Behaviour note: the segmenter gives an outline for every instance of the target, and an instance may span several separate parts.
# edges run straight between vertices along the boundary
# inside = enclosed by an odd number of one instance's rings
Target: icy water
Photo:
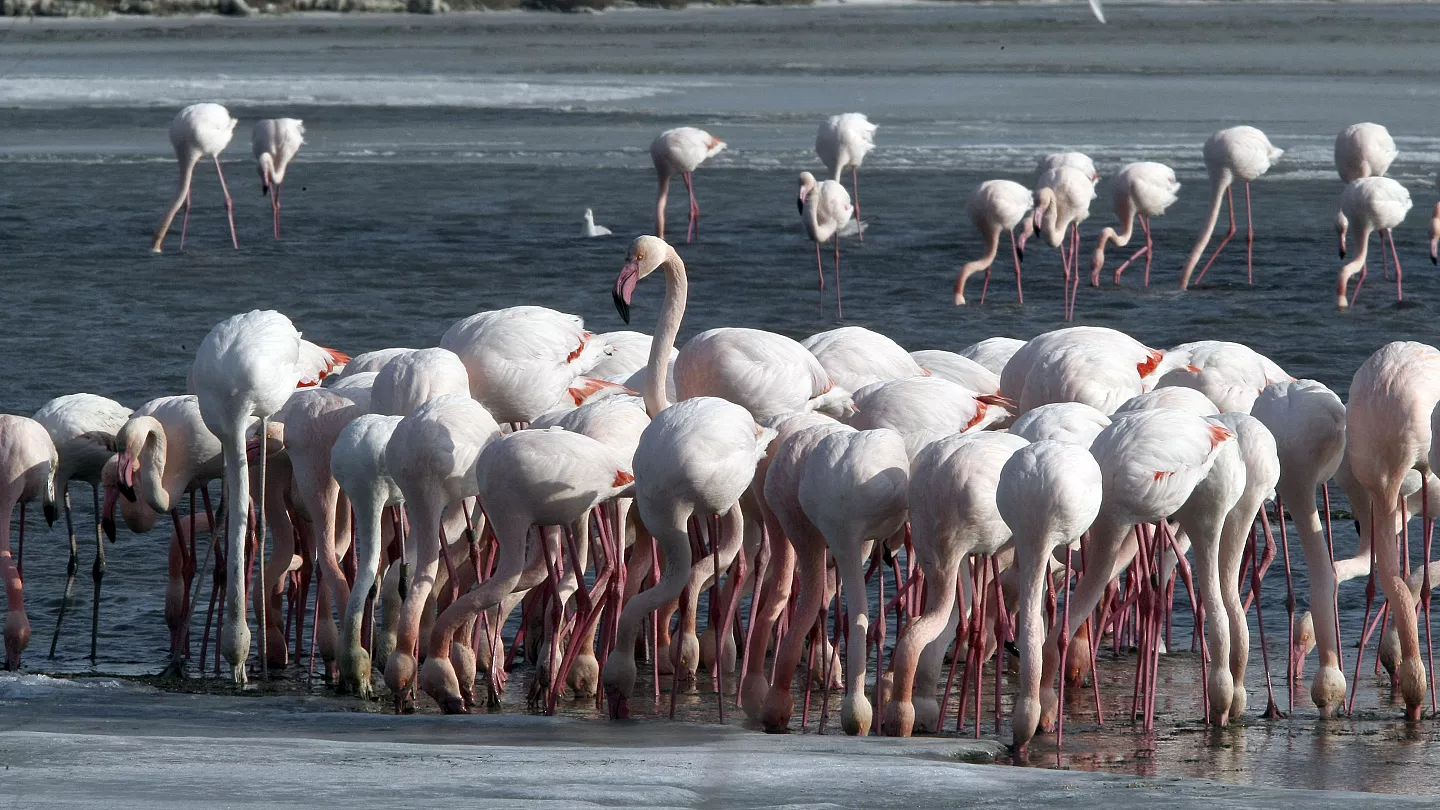
[[[1026,306],[1017,306],[1008,263],[997,264],[986,306],[951,307],[954,272],[981,249],[963,208],[970,189],[985,178],[1030,179],[1037,156],[1063,148],[1089,152],[1106,178],[1132,159],[1170,163],[1184,184],[1179,202],[1154,224],[1157,256],[1148,290],[1132,271],[1121,286],[1081,287],[1078,322],[1116,326],[1159,348],[1198,338],[1246,341],[1297,376],[1320,379],[1342,395],[1363,358],[1391,339],[1432,341],[1440,286],[1425,254],[1440,144],[1431,124],[1440,84],[1431,70],[1440,9],[1422,5],[1109,5],[1111,24],[1097,26],[1083,3],[1055,5],[922,5],[625,12],[590,15],[315,16],[253,19],[0,20],[0,282],[6,292],[0,354],[7,375],[0,410],[29,414],[50,397],[83,389],[134,404],[181,390],[196,344],[216,320],[256,306],[284,310],[311,339],[354,353],[389,346],[431,346],[454,320],[480,310],[531,302],[582,315],[594,332],[623,328],[608,294],[630,236],[652,229],[654,181],[646,147],[657,131],[682,124],[704,127],[731,145],[695,175],[703,222],[701,241],[682,248],[693,284],[682,338],[715,325],[757,326],[800,338],[835,325],[833,298],[820,311],[812,254],[794,213],[795,172],[820,166],[811,149],[817,120],[836,111],[865,110],[881,128],[860,176],[867,240],[842,245],[846,322],[881,330],[909,348],[958,348],[994,334],[1025,338],[1061,325],[1058,254],[1033,242],[1026,261]],[[1088,703],[1075,702],[1065,766],[1144,774],[1202,776],[1248,784],[1407,791],[1437,783],[1430,723],[1406,727],[1365,664],[1356,719],[1317,723],[1302,690],[1294,719],[1214,733],[1200,730],[1196,656],[1166,658],[1158,735],[1147,740],[1112,719],[1099,731]],[[88,664],[89,551],[56,659],[44,658],[65,575],[62,537],[32,516],[24,561],[35,638],[25,660],[30,672],[156,673],[169,642],[161,619],[166,534],[124,535],[109,555],[99,664]],[[1411,190],[1416,206],[1395,236],[1406,270],[1403,306],[1375,265],[1354,311],[1334,312],[1335,248],[1332,225],[1340,189],[1330,157],[1334,133],[1364,119],[1388,124],[1402,152],[1391,173]],[[1219,126],[1256,124],[1287,154],[1253,189],[1255,286],[1246,286],[1242,242],[1225,253],[1199,288],[1181,295],[1175,281],[1209,202],[1199,147]],[[175,183],[166,127],[178,106],[199,100],[225,102],[241,122],[223,165],[235,201],[241,251],[231,250],[213,166],[200,166],[185,251],[173,232],[162,257],[148,254],[148,236]],[[285,186],[282,242],[271,240],[269,214],[246,149],[254,120],[281,115],[305,119],[308,141]],[[1128,704],[1133,658],[1101,659],[1107,718]],[[1264,598],[1273,659],[1283,672],[1283,589],[1276,564]],[[1362,581],[1341,592],[1347,638],[1353,639],[1364,606]],[[648,329],[663,291],[647,281],[636,293],[635,325]],[[1104,180],[1083,243],[1113,221]],[[710,723],[714,695],[680,699],[681,716]],[[584,207],[618,235],[601,241],[578,238]],[[1252,658],[1251,716],[1264,708],[1258,651]],[[1354,550],[1355,531],[1337,521],[1337,553]],[[1054,752],[1039,746],[1033,764],[1052,764]]]

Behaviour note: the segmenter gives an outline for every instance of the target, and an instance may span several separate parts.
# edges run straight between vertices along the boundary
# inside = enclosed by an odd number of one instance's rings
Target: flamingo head
[[[262,196],[269,195],[272,184],[280,182],[275,170],[274,158],[266,152],[261,154],[257,161],[257,170],[260,177]]]
[[[1292,627],[1291,640],[1291,648],[1292,674],[1297,680],[1303,677],[1306,657],[1316,644],[1312,613],[1306,611],[1303,615],[1297,616]]]
[[[1339,241],[1339,257],[1344,260],[1347,252],[1346,245],[1346,241],[1348,229],[1348,220],[1342,210],[1336,214],[1335,226]]]
[[[651,273],[665,262],[673,250],[664,240],[654,236],[645,235],[636,238],[630,246],[625,263],[616,281],[612,295],[618,312],[625,322],[629,323],[630,305],[634,289],[638,281]]]
[[[804,204],[809,194],[817,187],[817,183],[816,179],[812,173],[806,171],[799,174],[799,193],[797,205],[798,210],[802,215],[804,212]]]

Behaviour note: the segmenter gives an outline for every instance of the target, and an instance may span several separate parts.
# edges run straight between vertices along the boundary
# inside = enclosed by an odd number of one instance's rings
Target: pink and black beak
[[[797,204],[797,209],[799,213],[803,215],[804,211],[804,205],[806,198],[806,189],[802,187],[799,193]]]
[[[617,279],[612,295],[617,311],[625,323],[630,323],[630,306],[634,290],[639,280],[639,268],[638,259],[630,258],[623,267]]]
[[[119,488],[106,485],[105,489],[102,512],[101,527],[106,538],[113,544],[116,540],[116,529],[115,514],[119,496]]]
[[[117,464],[117,489],[129,502],[136,502],[136,494],[134,488],[134,457],[126,451],[118,453]]]

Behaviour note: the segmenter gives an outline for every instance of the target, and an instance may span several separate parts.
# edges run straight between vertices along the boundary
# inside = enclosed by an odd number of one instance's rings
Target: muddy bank
[[[115,15],[170,16],[216,14],[238,16],[316,12],[418,13],[431,14],[452,12],[516,10],[581,12],[623,7],[682,8],[690,4],[688,0],[282,0],[276,3],[269,0],[2,0],[0,11],[4,16],[99,17]],[[709,5],[807,5],[812,0],[706,0]]]

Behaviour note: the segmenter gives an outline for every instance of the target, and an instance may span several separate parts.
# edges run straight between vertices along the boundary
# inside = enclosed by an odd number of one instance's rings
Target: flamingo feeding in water
[[[169,136],[179,164],[179,181],[176,196],[158,224],[152,239],[151,252],[161,253],[164,239],[176,214],[183,205],[186,214],[182,222],[181,249],[183,250],[190,208],[192,179],[196,165],[203,157],[211,157],[214,161],[224,195],[233,246],[238,250],[238,239],[235,232],[233,202],[225,183],[218,156],[229,144],[238,121],[231,117],[225,107],[212,103],[201,103],[182,108],[170,125]]]
[[[15,506],[40,498],[47,521],[52,524],[56,516],[54,475],[59,463],[58,453],[44,426],[30,418],[5,414],[0,417],[0,494],[0,577],[3,581],[6,598],[6,615],[3,627],[6,671],[14,671],[20,668],[21,656],[31,637],[30,625],[25,610],[21,567],[10,548],[10,530]],[[24,527],[23,508],[20,529],[21,550],[23,550]]]
[[[874,135],[878,127],[862,113],[847,113],[829,117],[818,129],[815,144],[816,154],[838,182],[847,167],[851,170],[854,193],[855,220],[861,220],[858,190],[858,170],[867,154],[874,149]],[[860,230],[860,238],[863,243],[863,226]]]
[[[1354,258],[1341,267],[1337,284],[1337,307],[1343,310],[1352,305],[1366,276],[1368,241],[1372,232],[1379,231],[1381,235],[1381,254],[1384,261],[1385,240],[1388,235],[1395,268],[1397,300],[1403,300],[1403,273],[1394,245],[1392,233],[1394,227],[1402,223],[1412,204],[1409,192],[1400,184],[1390,178],[1371,176],[1349,182],[1342,195],[1341,206],[1336,218],[1336,227],[1340,241],[1339,256],[1346,257],[1346,236],[1352,220],[1358,229],[1359,249]],[[1347,301],[1346,292],[1349,278],[1358,272],[1360,276],[1351,298]]]
[[[1237,180],[1244,183],[1247,209],[1247,281],[1253,285],[1253,222],[1251,215],[1249,186],[1252,181],[1264,175],[1285,151],[1275,147],[1259,129],[1248,126],[1238,126],[1218,131],[1206,141],[1203,151],[1204,160],[1213,187],[1211,207],[1207,221],[1183,268],[1180,286],[1182,290],[1188,289],[1191,275],[1212,235],[1218,220],[1221,203],[1227,202],[1230,215],[1229,230],[1195,281],[1201,281],[1220,252],[1236,233],[1232,184]]]
[[[680,174],[686,186],[689,198],[689,215],[687,231],[687,243],[698,236],[700,211],[694,195],[692,174],[703,162],[726,148],[726,143],[702,130],[692,127],[679,127],[662,132],[651,144],[650,153],[657,173],[659,186],[656,210],[657,233],[662,240],[665,233],[665,210],[670,182],[673,175]]]
[[[1046,170],[1039,177],[1034,194],[1034,228],[1052,248],[1060,248],[1064,278],[1064,311],[1066,320],[1073,319],[1075,297],[1078,290],[1079,225],[1088,219],[1090,202],[1095,198],[1094,181],[1081,170],[1067,164]],[[1069,246],[1064,247],[1068,236]]]
[[[1347,127],[1337,135],[1334,147],[1334,157],[1337,171],[1342,181],[1348,184],[1358,179],[1373,176],[1384,176],[1399,153],[1387,127],[1372,123],[1359,123]]]
[[[279,239],[280,192],[289,163],[295,157],[304,141],[303,136],[305,132],[302,120],[289,118],[264,119],[256,124],[252,133],[252,147],[261,181],[262,194],[269,194],[271,201],[275,238]]]
[[[800,173],[798,207],[807,235],[815,244],[822,313],[824,277],[821,262],[820,247],[823,242],[831,240],[834,248],[834,266],[837,301],[837,318],[843,318],[839,268],[839,232],[851,221],[852,209],[849,194],[837,180],[818,181],[809,171]]]
[[[1151,162],[1136,162],[1123,167],[1113,180],[1112,187],[1114,210],[1124,229],[1118,233],[1112,228],[1104,228],[1097,242],[1092,269],[1091,286],[1098,286],[1100,272],[1103,268],[1105,247],[1109,242],[1121,247],[1127,245],[1133,233],[1134,221],[1138,217],[1145,236],[1145,244],[1115,270],[1114,279],[1118,285],[1123,270],[1143,254],[1145,258],[1144,286],[1148,286],[1153,250],[1149,221],[1152,216],[1159,216],[1178,199],[1178,192],[1181,186],[1171,169],[1163,164]]]
[[[1033,229],[1034,223],[1028,216],[1034,207],[1033,193],[1020,184],[1009,180],[989,180],[980,184],[973,193],[967,207],[968,214],[985,241],[985,255],[964,265],[957,277],[954,292],[954,305],[966,305],[964,288],[969,276],[984,270],[986,283],[981,296],[982,305],[987,290],[991,266],[998,252],[1001,233],[1008,232],[1011,240],[1019,303],[1023,304],[1023,290],[1021,286],[1021,264],[1025,244]],[[1021,231],[1017,242],[1015,231],[1018,226]]]

